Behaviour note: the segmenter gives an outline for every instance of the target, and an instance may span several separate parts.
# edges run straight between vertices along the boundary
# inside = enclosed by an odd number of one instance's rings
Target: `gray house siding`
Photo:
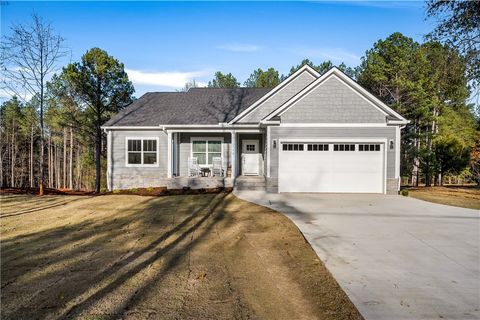
[[[282,123],[386,123],[386,115],[380,111],[375,107],[353,91],[347,84],[335,77],[331,77],[323,83],[308,93],[281,115],[281,119]]]
[[[223,156],[224,162],[227,167],[231,165],[230,157],[231,133],[207,133],[180,133],[179,142],[179,155],[178,159],[179,175],[184,177],[188,176],[188,159],[191,154],[191,137],[202,137],[206,138],[213,137],[223,137]]]
[[[245,117],[238,122],[240,123],[257,123],[292,97],[304,88],[315,80],[314,76],[308,72],[303,72],[288,84],[277,92],[264,102],[261,104]]]
[[[354,139],[369,138],[379,138],[396,141],[396,128],[390,127],[318,127],[314,128],[310,127],[271,127],[270,136],[270,176],[267,180],[267,188],[269,192],[277,192],[278,188],[278,177],[279,139],[318,139],[320,142],[322,138],[328,139],[341,138],[350,138]],[[387,193],[396,193],[398,190],[398,180],[395,176],[395,172],[396,162],[394,149],[390,150],[386,145],[387,151],[386,167],[387,175]],[[273,149],[273,140],[277,140],[277,148]]]
[[[113,189],[124,189],[148,187],[166,186],[167,168],[167,134],[160,130],[112,130],[112,185]],[[136,138],[147,137],[154,137],[158,138],[159,142],[158,148],[159,152],[159,163],[157,167],[126,167],[126,137]]]

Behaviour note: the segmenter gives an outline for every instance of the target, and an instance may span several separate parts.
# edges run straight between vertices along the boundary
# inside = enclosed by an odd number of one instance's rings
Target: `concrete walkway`
[[[400,196],[328,194],[267,194],[261,191],[237,191],[236,195],[245,200],[269,207],[285,214],[297,225],[324,263],[366,319],[480,319],[480,212],[473,210],[440,205]]]

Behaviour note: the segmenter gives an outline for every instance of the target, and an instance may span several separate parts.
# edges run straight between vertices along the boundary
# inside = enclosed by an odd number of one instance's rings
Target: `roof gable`
[[[263,121],[269,121],[276,117],[281,116],[287,112],[291,108],[307,97],[311,92],[316,90],[316,88],[326,83],[330,79],[334,77],[365,102],[375,108],[390,120],[403,124],[409,123],[405,118],[386,105],[362,87],[355,81],[346,75],[335,66],[310,84],[281,106],[264,118]],[[340,95],[338,98],[343,99]]]
[[[333,75],[307,93],[297,102],[280,114],[280,119],[282,123],[386,123],[386,114],[377,108],[357,94],[347,85],[334,75]]]
[[[298,70],[283,81],[252,105],[229,122],[231,124],[238,122],[245,123],[259,123],[263,118],[276,109],[320,76],[319,73],[309,66],[305,65]]]

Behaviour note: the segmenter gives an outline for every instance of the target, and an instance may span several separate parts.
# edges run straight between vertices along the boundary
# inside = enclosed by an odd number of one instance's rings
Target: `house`
[[[399,189],[401,129],[408,123],[406,119],[387,106],[335,67],[321,75],[308,66],[304,66],[274,88],[270,89],[258,88],[193,88],[185,92],[170,92],[146,93],[102,126],[107,134],[108,159],[107,164],[108,190],[162,186],[174,189],[187,187],[194,188],[222,187],[265,188],[269,192],[328,192],[351,193],[397,193]]]

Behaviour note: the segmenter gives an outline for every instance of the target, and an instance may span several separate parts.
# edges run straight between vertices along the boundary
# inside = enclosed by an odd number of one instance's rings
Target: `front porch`
[[[240,131],[224,130],[199,131],[195,130],[168,130],[167,185],[167,189],[181,189],[187,187],[192,189],[234,187],[236,178],[241,175],[263,178],[266,164],[266,150],[264,130],[260,128]],[[221,164],[221,170],[214,170],[214,161]]]

